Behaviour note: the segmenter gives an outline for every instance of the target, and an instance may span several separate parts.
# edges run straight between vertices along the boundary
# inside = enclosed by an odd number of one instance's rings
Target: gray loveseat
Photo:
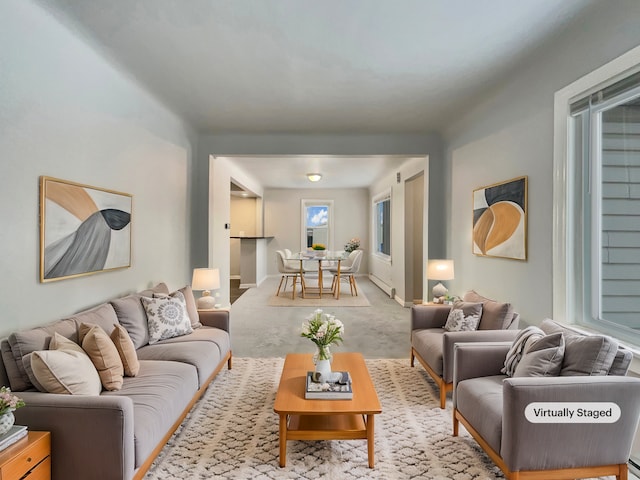
[[[550,320],[545,320],[540,327],[546,335],[538,344],[547,343],[546,348],[527,347],[531,356],[525,360],[525,354],[519,362],[525,362],[524,373],[536,371],[535,376],[514,374],[510,377],[502,373],[511,343],[463,343],[455,345],[454,404],[453,435],[458,435],[459,422],[463,425],[509,479],[571,479],[614,475],[620,480],[627,479],[627,464],[640,414],[640,379],[625,376],[632,358],[631,352],[609,337],[597,335],[584,335]],[[620,407],[620,418],[613,423],[594,423],[593,418],[599,415],[601,420],[614,413],[609,404]],[[573,423],[571,414],[591,423]],[[545,362],[549,365],[555,363],[558,368],[543,366]],[[535,355],[545,356],[545,361],[536,359]]]
[[[166,285],[160,284],[153,289],[119,298],[91,309],[41,327],[13,333],[1,342],[0,383],[11,387],[27,404],[15,412],[16,423],[28,426],[30,430],[50,431],[52,436],[52,476],[54,480],[79,479],[129,480],[142,478],[161,449],[218,372],[227,364],[230,370],[232,360],[229,332],[229,314],[227,310],[197,311],[190,287],[182,288],[193,332],[149,344],[148,318],[140,298],[169,293]],[[116,322],[126,328],[139,361],[139,371],[136,376],[124,377],[121,389],[112,391],[103,390],[99,395],[73,395],[38,391],[31,382],[22,360],[35,351],[47,351],[55,332],[78,344],[80,324],[97,324],[107,332],[113,331]]]
[[[411,313],[411,347],[410,362],[413,368],[416,357],[420,363],[437,384],[440,391],[440,408],[445,409],[447,392],[451,391],[453,387],[453,346],[459,342],[513,341],[518,332],[519,314],[514,312],[511,304],[499,302],[485,297],[472,290],[465,294],[463,300],[465,304],[482,304],[480,321],[477,330],[469,331],[446,331],[444,327],[452,306],[433,304],[412,306]]]

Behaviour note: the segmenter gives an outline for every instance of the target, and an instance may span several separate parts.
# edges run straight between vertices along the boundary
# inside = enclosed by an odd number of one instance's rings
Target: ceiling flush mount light
[[[307,173],[307,178],[312,182],[318,182],[322,177],[323,176],[319,173]]]

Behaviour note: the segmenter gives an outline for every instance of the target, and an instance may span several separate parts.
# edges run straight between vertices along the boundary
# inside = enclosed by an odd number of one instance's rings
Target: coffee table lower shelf
[[[341,415],[291,415],[281,414],[279,426],[280,448],[280,467],[286,466],[286,440],[347,440],[366,439],[368,444],[368,463],[370,468],[374,468],[374,415],[345,414]]]

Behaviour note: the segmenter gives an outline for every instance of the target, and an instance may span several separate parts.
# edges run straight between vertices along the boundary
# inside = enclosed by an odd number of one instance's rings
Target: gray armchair
[[[627,480],[627,463],[640,416],[640,379],[618,375],[580,375],[540,376],[508,377],[501,373],[511,343],[467,343],[455,345],[454,406],[453,435],[458,436],[460,422],[465,427],[505,475],[507,479],[516,480],[549,478],[560,479],[586,478],[613,475],[620,480]],[[525,416],[525,408],[535,402],[609,402],[619,406],[621,413],[620,419],[614,423],[532,423]],[[630,353],[619,348],[609,372],[626,372],[631,359]],[[572,368],[566,364],[578,358],[571,353],[570,335],[564,335],[566,342],[563,369]],[[580,349],[580,361],[584,360],[584,345],[573,344]]]
[[[425,305],[413,305],[411,312],[411,367],[415,365],[416,358],[419,362],[436,383],[439,388],[440,398],[440,408],[445,409],[447,392],[451,391],[453,387],[453,362],[454,344],[462,342],[513,341],[518,333],[519,314],[514,312],[510,304],[497,302],[479,295],[473,290],[464,295],[464,302],[477,303],[482,303],[482,313],[478,330],[449,332],[444,329],[450,311],[452,307],[448,305],[429,304]]]

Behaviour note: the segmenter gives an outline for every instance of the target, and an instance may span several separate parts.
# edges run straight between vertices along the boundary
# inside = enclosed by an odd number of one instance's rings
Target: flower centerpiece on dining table
[[[15,419],[13,412],[18,408],[25,406],[25,402],[20,398],[11,392],[10,388],[3,386],[0,389],[0,435],[2,435],[8,431],[13,426]]]
[[[357,237],[355,237],[351,239],[345,244],[344,249],[346,253],[350,253],[354,251],[359,248],[360,244],[360,239]]]
[[[317,351],[313,358],[316,365],[316,371],[326,378],[331,374],[331,367],[330,362],[332,357],[330,352],[329,347],[333,345],[338,345],[343,341],[344,327],[343,323],[333,315],[323,313],[322,309],[317,309],[308,317],[302,327],[301,336],[308,338],[316,345]]]

